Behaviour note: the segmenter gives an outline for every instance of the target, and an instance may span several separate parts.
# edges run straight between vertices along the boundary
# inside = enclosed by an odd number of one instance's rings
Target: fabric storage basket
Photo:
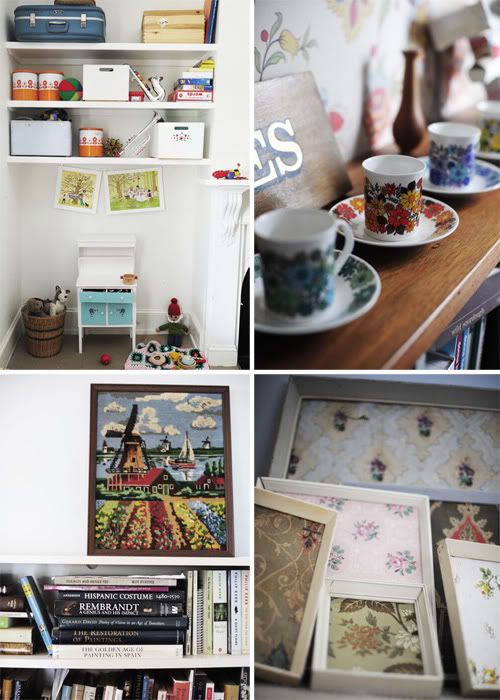
[[[25,119],[11,120],[11,156],[71,156],[72,150],[72,143],[71,122],[62,122],[40,121]]]
[[[173,159],[202,159],[204,147],[204,130],[205,124],[202,122],[163,122],[155,125],[153,129],[152,146],[152,156],[156,158]]]
[[[205,25],[205,18],[202,10],[153,10],[144,12],[142,23],[142,43],[204,43]]]
[[[50,5],[22,5],[17,7],[15,11],[15,40],[27,42],[33,41],[42,42],[104,42],[106,25],[105,13],[101,8],[84,5]]]
[[[23,311],[23,320],[25,331],[25,345],[28,352],[35,357],[50,357],[59,353],[62,350],[65,319],[66,312],[54,316],[40,317],[32,316]]]
[[[128,65],[98,65],[84,64],[83,69],[83,101],[121,101],[128,102],[129,95],[130,70]]]

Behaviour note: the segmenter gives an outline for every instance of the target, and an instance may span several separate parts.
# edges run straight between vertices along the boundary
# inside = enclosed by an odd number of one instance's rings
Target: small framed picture
[[[318,598],[324,578],[337,515],[324,508],[255,488],[255,574],[254,595],[255,674],[260,678],[288,685],[297,685],[303,675],[313,631],[318,605]]]
[[[461,689],[463,695],[478,695],[500,697],[500,646],[498,642],[500,635],[500,546],[446,538],[438,547],[439,559]]]
[[[162,168],[149,168],[144,170],[123,170],[105,173],[106,185],[106,202],[108,214],[137,214],[164,210],[164,198],[162,172]]]
[[[58,173],[54,206],[55,208],[74,212],[95,214],[97,210],[102,173],[99,171],[76,169],[63,166],[58,168]]]
[[[229,386],[124,385],[91,385],[90,485],[89,490],[88,555],[183,556],[234,556]]]
[[[419,585],[387,584],[355,581],[333,580],[323,587],[318,611],[312,667],[312,687],[317,690],[383,694],[385,696],[439,697],[442,689],[443,675],[436,633],[428,597],[424,587]]]

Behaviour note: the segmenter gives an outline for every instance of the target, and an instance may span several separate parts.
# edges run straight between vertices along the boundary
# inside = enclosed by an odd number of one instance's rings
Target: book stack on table
[[[185,578],[183,574],[166,576],[63,576],[53,578],[53,583],[44,586],[44,590],[55,592],[54,613],[57,623],[52,632],[52,653],[55,658],[68,659],[99,659],[122,658],[144,659],[159,658],[167,660],[182,658],[188,621],[185,611]]]
[[[5,587],[0,594],[0,654],[29,655],[33,654],[33,625],[30,616],[26,609],[26,600],[21,590],[18,591],[12,588]]]
[[[182,73],[174,85],[173,90],[168,97],[168,101],[183,101],[187,102],[198,101],[213,101],[213,89],[215,62],[212,57],[201,61],[187,71]]]

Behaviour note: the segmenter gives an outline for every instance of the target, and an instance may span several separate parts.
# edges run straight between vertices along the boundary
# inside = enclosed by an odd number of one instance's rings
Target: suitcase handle
[[[50,33],[57,33],[59,34],[64,33],[68,33],[69,25],[67,21],[57,21],[55,20],[47,22],[47,31]]]

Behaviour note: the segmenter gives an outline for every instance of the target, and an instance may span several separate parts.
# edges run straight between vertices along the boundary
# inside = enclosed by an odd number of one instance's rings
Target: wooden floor
[[[489,273],[500,261],[500,189],[493,192],[463,197],[435,197],[446,202],[458,212],[460,219],[459,227],[451,236],[434,244],[410,249],[388,249],[356,243],[354,253],[373,265],[380,275],[382,283],[381,296],[374,308],[361,318],[341,328],[312,335],[288,337],[255,333],[255,369],[412,369],[418,359],[440,335],[479,287]],[[349,167],[353,188],[351,195],[363,191],[363,178],[361,162],[355,162]]]

